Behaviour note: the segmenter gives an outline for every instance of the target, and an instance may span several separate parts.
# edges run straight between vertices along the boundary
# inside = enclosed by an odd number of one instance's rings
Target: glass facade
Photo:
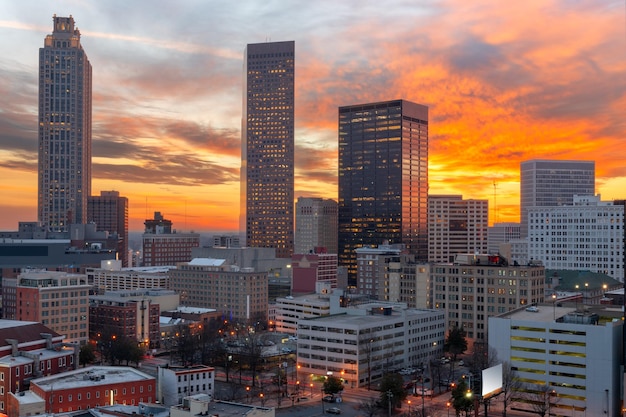
[[[248,45],[244,54],[244,87],[242,143],[241,192],[241,230],[246,230],[246,245],[250,247],[268,247],[275,248],[277,257],[290,257],[293,251],[294,207],[294,122],[295,42],[289,41]]]
[[[339,262],[348,268],[349,283],[353,284],[356,277],[356,248],[367,246],[377,246],[386,241],[390,244],[403,243],[409,252],[415,254],[419,260],[427,260],[428,141],[428,107],[403,100],[392,101],[343,107],[339,107],[339,213],[338,228]]]

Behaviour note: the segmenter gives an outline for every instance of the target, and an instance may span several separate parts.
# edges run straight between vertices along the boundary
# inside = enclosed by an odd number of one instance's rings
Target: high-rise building
[[[276,248],[276,257],[287,258],[293,253],[294,203],[294,139],[295,43],[291,41],[253,44],[248,44],[244,54],[244,83],[243,92],[241,190],[240,200],[241,208],[240,216],[241,229],[246,231],[246,245],[250,247],[267,247]]]
[[[68,225],[86,223],[87,219],[87,200],[91,193],[92,113],[92,70],[91,65],[80,43],[80,32],[74,25],[73,17],[58,17],[54,15],[53,33],[45,38],[44,47],[39,49],[39,111],[38,212],[38,220],[54,231],[68,231]]]
[[[294,253],[301,254],[312,253],[316,247],[325,247],[328,253],[337,254],[337,202],[333,200],[320,198],[299,197],[296,203],[296,212],[295,216],[296,222]]]
[[[377,245],[385,241],[391,244],[403,243],[409,252],[416,255],[418,260],[426,260],[428,256],[428,229],[427,225],[428,201],[428,107],[402,100],[339,107],[339,176],[338,251],[340,265],[348,267],[349,283],[353,284],[356,276],[356,248]]]
[[[533,207],[546,207],[566,205],[573,205],[573,195],[595,195],[595,161],[549,160],[529,160],[521,163],[520,182],[520,196],[521,236],[525,238],[528,234],[528,208]]]
[[[129,249],[128,242],[128,198],[120,196],[118,191],[101,191],[100,196],[88,196],[88,222],[92,222],[96,224],[96,231],[105,231],[118,239],[117,252],[123,267],[129,267],[128,258]]]
[[[488,204],[488,200],[481,200],[473,199],[465,200],[459,195],[429,195],[428,202],[429,211],[428,216],[429,251],[428,262],[452,262],[456,254],[463,253],[487,253]]]

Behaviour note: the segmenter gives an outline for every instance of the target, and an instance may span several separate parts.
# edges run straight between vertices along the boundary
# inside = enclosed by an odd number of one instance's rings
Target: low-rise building
[[[100,268],[86,268],[87,281],[100,293],[107,291],[131,290],[142,289],[169,289],[169,270],[175,268],[174,266],[136,267],[122,268],[122,263],[118,260],[107,260],[101,262]]]
[[[158,398],[161,403],[169,406],[183,403],[183,398],[192,395],[205,395],[210,399],[214,397],[215,373],[215,369],[204,365],[194,365],[196,366],[183,367],[167,366],[158,368]]]
[[[32,380],[29,388],[33,394],[43,399],[47,413],[60,413],[79,410],[84,410],[105,405],[122,404],[135,405],[141,402],[154,402],[156,395],[156,382],[155,378],[131,367],[118,366],[114,367],[98,366],[78,369],[60,374]]]
[[[443,311],[407,309],[405,305],[373,302],[347,308],[333,308],[332,315],[298,320],[297,357],[300,381],[306,381],[309,376],[325,376],[330,374],[341,377],[347,383],[354,387],[371,386],[370,384],[379,382],[385,372],[411,366],[424,366],[442,354],[445,335],[445,319]]]
[[[507,361],[522,383],[520,390],[526,392],[522,395],[531,402],[520,402],[515,406],[537,413],[530,403],[543,400],[548,401],[549,415],[582,416],[621,416],[620,400],[623,392],[622,351],[622,339],[623,323],[619,311],[616,317],[597,311],[578,310],[573,307],[563,307],[552,303],[517,309],[489,319],[489,346],[494,349],[500,361]],[[547,387],[549,394],[546,398],[540,394],[546,390],[541,387]]]

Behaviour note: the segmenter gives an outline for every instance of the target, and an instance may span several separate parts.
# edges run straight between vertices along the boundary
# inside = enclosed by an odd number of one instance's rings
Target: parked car
[[[325,402],[333,403],[337,401],[333,395],[325,395],[322,400]]]
[[[326,413],[333,414],[341,414],[341,410],[339,408],[335,407],[332,407],[328,409],[327,408]]]
[[[459,360],[458,364],[459,366],[463,366],[465,365],[463,360]]]

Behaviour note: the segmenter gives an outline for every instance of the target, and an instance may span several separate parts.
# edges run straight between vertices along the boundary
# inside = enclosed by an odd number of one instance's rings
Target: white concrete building
[[[624,206],[601,201],[600,194],[596,196],[574,196],[573,205],[528,208],[528,253],[529,259],[541,261],[547,269],[568,270],[580,270],[603,273],[623,282],[624,274]]]
[[[277,333],[278,332],[296,335],[297,331],[297,324],[300,319],[325,316],[330,314],[330,299],[328,294],[311,294],[298,297],[289,296],[276,299],[274,306],[275,310],[275,325]]]
[[[107,291],[131,290],[140,289],[169,289],[169,270],[176,268],[174,266],[136,267],[122,268],[121,260],[106,260],[101,262],[100,268],[86,268],[86,272],[88,283],[92,284],[101,294]]]
[[[559,307],[555,304],[541,305],[534,309],[521,308],[489,319],[489,346],[496,350],[499,361],[508,361],[520,380],[525,384],[524,389],[547,385],[553,393],[548,398],[551,415],[570,416],[621,416],[620,401],[623,391],[622,353],[622,334],[623,322],[618,319],[599,321],[599,315],[576,311],[570,307]],[[529,404],[516,403],[516,407],[531,409]]]
[[[487,229],[487,253],[495,254],[500,253],[504,255],[501,251],[500,245],[509,242],[514,239],[520,239],[521,235],[521,230],[520,223],[506,222],[501,223],[495,223]]]
[[[308,385],[310,376],[325,376],[330,374],[343,378],[346,383],[353,387],[369,387],[378,383],[384,372],[427,363],[431,359],[442,356],[445,335],[445,319],[442,311],[409,309],[398,304],[382,303],[368,303],[355,307],[338,309],[339,313],[327,316],[298,320],[298,340],[297,349],[299,373],[299,380]]]
[[[184,398],[191,395],[206,395],[210,399],[214,397],[215,379],[215,368],[203,365],[195,365],[188,367],[178,367],[170,366],[158,368],[157,389],[158,400],[163,404],[169,406],[181,404]]]

